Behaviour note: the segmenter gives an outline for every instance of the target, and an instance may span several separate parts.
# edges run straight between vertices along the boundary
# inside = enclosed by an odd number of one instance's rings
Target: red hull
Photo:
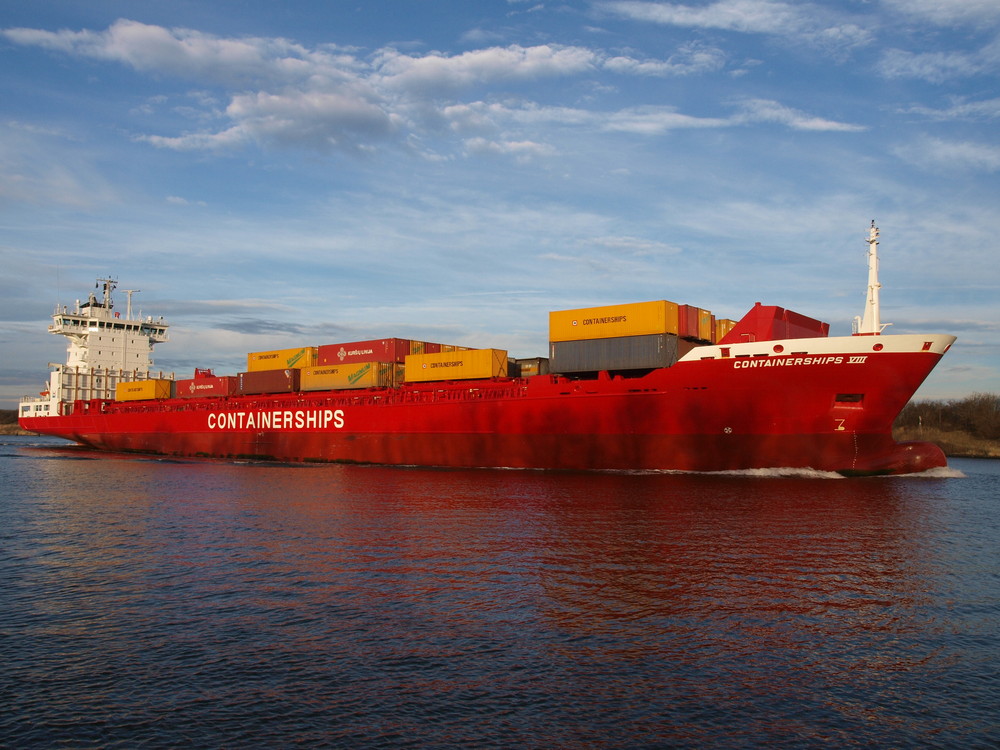
[[[941,450],[931,444],[896,444],[891,437],[891,423],[954,339],[938,335],[931,345],[872,347],[870,338],[822,339],[822,357],[756,355],[730,356],[729,348],[705,347],[711,357],[687,359],[639,378],[601,377],[596,380],[572,380],[558,376],[421,384],[397,388],[131,403],[104,401],[76,402],[72,416],[22,418],[22,427],[105,450],[148,452],[173,456],[252,457],[284,461],[322,461],[451,467],[499,467],[575,470],[654,470],[715,471],[796,466],[852,474],[907,473],[947,465]],[[878,337],[883,342],[919,337]]]

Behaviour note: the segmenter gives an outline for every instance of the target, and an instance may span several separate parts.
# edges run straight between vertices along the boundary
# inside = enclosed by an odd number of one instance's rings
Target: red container
[[[442,345],[439,343],[433,343],[415,340],[411,340],[410,345],[409,354],[434,354],[442,352]]]
[[[253,394],[282,393],[294,392],[299,390],[299,381],[300,371],[296,369],[283,369],[242,372],[238,375],[239,383],[239,392],[245,395]]]
[[[697,339],[699,336],[699,324],[700,308],[688,305],[678,305],[678,335],[684,338],[690,338]]]
[[[372,362],[389,363],[403,363],[410,352],[411,341],[407,339],[389,338],[390,339],[373,340],[336,344],[322,345],[318,347],[318,365],[334,365]]]
[[[238,387],[238,381],[236,377],[230,376],[207,376],[196,371],[196,378],[176,381],[176,398],[225,397],[235,395]]]

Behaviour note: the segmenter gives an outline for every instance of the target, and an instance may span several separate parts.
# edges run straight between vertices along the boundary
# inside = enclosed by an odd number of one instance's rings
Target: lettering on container
[[[348,380],[349,384],[355,384],[361,379],[369,372],[371,368],[371,364],[365,364],[361,369],[354,373],[348,376]]]
[[[343,410],[319,409],[299,410],[239,411],[208,414],[208,429],[213,430],[233,430],[264,429],[278,430],[303,429],[343,429],[345,422]]]
[[[627,315],[619,315],[617,316],[613,316],[590,318],[584,318],[582,321],[582,325],[594,325],[627,323]],[[573,321],[573,325],[576,325],[576,321]]]
[[[374,349],[369,348],[367,349],[353,349],[349,351],[342,346],[337,353],[338,358],[343,362],[344,359],[349,356],[356,357],[364,355],[374,355]]]

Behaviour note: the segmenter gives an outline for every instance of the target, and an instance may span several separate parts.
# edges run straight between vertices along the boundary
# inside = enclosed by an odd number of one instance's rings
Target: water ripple
[[[9,460],[0,454],[0,661],[0,747],[149,747],[206,746],[509,747],[988,746],[996,740],[999,572],[991,464],[962,464],[963,477],[829,481],[813,476],[597,475],[246,465],[206,462]]]

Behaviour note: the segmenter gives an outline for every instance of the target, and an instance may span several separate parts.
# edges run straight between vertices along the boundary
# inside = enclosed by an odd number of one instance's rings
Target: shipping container
[[[234,376],[197,375],[194,379],[176,380],[175,394],[177,398],[224,397],[236,395],[238,387],[238,379]]]
[[[715,342],[722,341],[736,325],[736,321],[729,319],[722,318],[716,320],[716,325]]]
[[[115,398],[119,401],[132,401],[171,398],[173,381],[168,379],[149,379],[136,381],[120,382],[116,385]]]
[[[549,340],[554,342],[584,340],[656,334],[678,334],[678,304],[664,300],[549,312]]]
[[[534,358],[520,358],[513,360],[514,377],[531,377],[539,375],[549,374],[549,360],[544,357],[536,357]]]
[[[410,382],[422,382],[442,380],[471,379],[498,377],[506,377],[508,372],[508,359],[506,350],[488,349],[470,349],[456,352],[444,352],[409,355],[405,363],[405,381]]]
[[[713,341],[713,328],[714,318],[710,311],[689,305],[680,305],[678,310],[679,324],[678,334],[682,337],[708,342]]]
[[[267,370],[258,370],[245,372],[238,375],[238,391],[244,395],[257,394],[294,392],[299,390],[300,370],[295,368]]]
[[[631,336],[574,341],[550,342],[549,368],[552,372],[559,373],[594,372],[603,370],[620,371],[647,369],[672,366],[678,359],[678,336],[663,333],[640,336]]]
[[[429,354],[442,352],[441,351],[442,344],[413,340],[411,340],[409,354]]]
[[[408,339],[394,338],[325,345],[318,346],[317,360],[316,365],[332,365],[373,362],[392,363],[404,363],[406,355],[410,354],[411,341]]]
[[[377,387],[393,387],[402,381],[403,365],[395,363],[366,362],[341,365],[322,365],[301,369],[300,382],[300,390],[309,391]]]
[[[714,341],[714,335],[715,319],[711,312],[703,309],[699,309],[698,339],[703,341],[710,342]]]
[[[247,357],[247,371],[256,371],[290,369],[317,365],[317,352],[316,347],[301,347],[295,348],[249,353]]]

